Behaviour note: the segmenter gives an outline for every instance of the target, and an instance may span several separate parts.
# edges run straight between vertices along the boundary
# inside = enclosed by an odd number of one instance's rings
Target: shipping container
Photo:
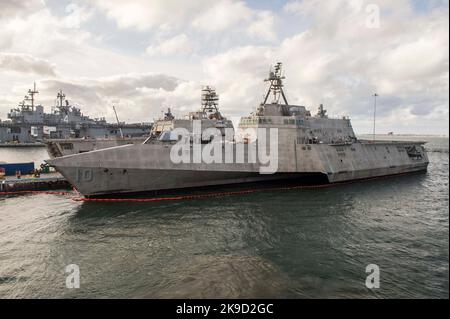
[[[19,170],[21,175],[27,174],[31,174],[34,170],[34,164],[35,163],[32,162],[28,163],[11,163],[3,164],[5,163],[0,163],[0,168],[4,168],[6,177],[7,176],[14,176]]]

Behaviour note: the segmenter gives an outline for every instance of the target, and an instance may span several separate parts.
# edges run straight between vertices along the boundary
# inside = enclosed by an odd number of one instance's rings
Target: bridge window
[[[73,144],[71,143],[62,143],[60,144],[62,149],[65,150],[73,150]]]

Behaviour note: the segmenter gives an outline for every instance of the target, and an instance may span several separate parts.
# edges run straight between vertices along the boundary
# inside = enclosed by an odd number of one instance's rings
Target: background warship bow
[[[278,180],[296,180],[300,182],[312,178],[320,182],[331,183],[421,171],[427,170],[428,159],[422,142],[406,142],[357,140],[349,118],[332,119],[327,117],[322,105],[314,116],[303,106],[289,105],[283,90],[282,64],[278,63],[265,81],[269,82],[269,89],[257,111],[241,119],[233,142],[223,141],[233,148],[233,153],[244,144],[255,143],[245,136],[245,130],[250,128],[278,128],[278,170],[272,174],[260,174],[261,163],[227,163],[223,161],[219,163],[173,163],[170,158],[170,150],[175,142],[171,139],[157,138],[150,138],[143,144],[122,146],[54,159],[46,161],[61,172],[80,193],[88,197],[97,197],[111,194],[144,192],[157,190]],[[269,96],[273,98],[272,102],[268,103]],[[209,144],[201,144],[202,149]]]

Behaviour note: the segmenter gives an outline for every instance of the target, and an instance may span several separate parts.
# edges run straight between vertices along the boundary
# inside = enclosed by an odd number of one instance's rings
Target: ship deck
[[[419,144],[421,145],[427,143],[426,141],[412,141],[388,140],[368,140],[360,139],[359,142],[363,144],[373,144],[377,145],[390,144],[395,144],[399,145],[404,144]]]

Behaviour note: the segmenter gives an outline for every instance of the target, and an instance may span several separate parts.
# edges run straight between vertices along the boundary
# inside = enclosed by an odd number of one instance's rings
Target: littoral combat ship
[[[356,138],[349,118],[329,118],[321,104],[317,114],[313,115],[303,106],[289,105],[283,90],[282,64],[278,63],[265,81],[269,83],[269,88],[263,101],[254,113],[241,118],[236,134],[231,138],[219,134],[203,133],[196,128],[195,119],[190,119],[193,124],[186,132],[170,128],[150,137],[142,144],[126,145],[48,160],[85,197],[99,197],[114,194],[122,194],[169,189],[190,188],[241,183],[280,180],[302,180],[314,178],[321,182],[333,183],[427,170],[428,159],[422,142],[407,142],[360,140]]]

